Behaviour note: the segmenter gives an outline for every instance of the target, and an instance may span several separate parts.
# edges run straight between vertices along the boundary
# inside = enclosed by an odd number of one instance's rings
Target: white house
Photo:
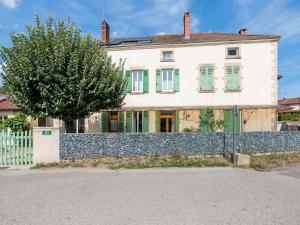
[[[219,33],[190,33],[190,12],[185,12],[184,17],[184,30],[183,34],[162,35],[122,38],[109,38],[109,26],[106,20],[102,22],[102,45],[116,63],[121,59],[125,60],[126,77],[128,81],[127,94],[122,111],[101,112],[101,131],[154,132],[159,131],[164,132],[181,131],[185,128],[199,127],[200,114],[206,112],[207,107],[213,107],[217,119],[224,120],[224,130],[229,131],[233,130],[232,111],[232,106],[237,104],[239,111],[235,125],[235,130],[244,131],[271,131],[276,129],[277,86],[278,64],[277,56],[279,36],[275,35],[256,35],[248,34],[246,29],[241,29],[237,34]]]
[[[207,107],[212,107],[218,120],[224,120],[224,131],[233,131],[232,106],[237,105],[239,110],[235,122],[235,131],[275,131],[277,121],[276,110],[277,106],[278,44],[280,36],[274,35],[258,35],[248,34],[246,29],[241,29],[237,34],[221,33],[191,33],[190,28],[191,14],[187,11],[184,15],[184,30],[182,34],[144,36],[140,37],[110,38],[110,30],[107,21],[102,21],[102,37],[101,44],[116,63],[121,59],[125,61],[125,76],[128,81],[127,94],[124,107],[118,111],[105,111],[94,114],[89,118],[74,122],[74,131],[79,132],[170,132],[181,131],[186,128],[199,127],[200,115],[205,115]]]

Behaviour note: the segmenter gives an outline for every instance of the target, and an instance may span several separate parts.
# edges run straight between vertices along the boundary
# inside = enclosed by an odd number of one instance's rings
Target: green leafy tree
[[[30,125],[26,118],[25,114],[18,112],[17,112],[14,117],[12,117],[6,118],[0,126],[1,131],[2,130],[6,128],[10,128],[12,132],[25,131],[30,129]]]
[[[213,132],[217,130],[218,129],[222,128],[224,125],[224,121],[222,120],[215,120],[215,117],[214,112],[212,108],[208,107],[205,111],[205,113],[200,115],[200,122],[199,131]]]
[[[123,66],[124,62],[114,63],[100,45],[98,40],[93,39],[90,34],[83,36],[80,30],[68,18],[68,21],[56,21],[50,16],[44,25],[37,16],[34,26],[27,26],[27,34],[11,34],[12,48],[1,47],[1,54],[3,61],[3,75],[4,83],[7,88],[10,95],[12,95],[12,100],[23,113],[35,117],[49,117],[61,119],[68,121],[82,117],[86,117],[94,112],[105,109],[116,109],[122,107],[122,103],[126,93],[125,91],[126,83],[123,74]]]

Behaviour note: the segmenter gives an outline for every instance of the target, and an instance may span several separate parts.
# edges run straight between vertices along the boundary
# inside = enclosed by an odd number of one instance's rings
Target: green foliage
[[[191,127],[189,128],[185,128],[184,127],[183,132],[196,132],[199,130],[197,128]]]
[[[2,75],[9,92],[12,96],[12,100],[18,107],[23,112],[34,117],[51,117],[65,120],[69,120],[88,116],[94,112],[105,109],[120,108],[126,93],[125,92],[126,82],[123,76],[123,60],[117,64],[112,62],[112,60],[100,46],[98,40],[92,38],[90,34],[82,36],[81,31],[68,18],[68,21],[55,21],[53,17],[49,17],[44,25],[37,15],[34,26],[27,26],[27,34],[11,34],[12,48],[1,47],[1,57],[4,63],[3,68],[4,72]]]
[[[300,113],[296,113],[298,114],[287,114],[279,115],[278,118],[279,121],[299,121],[300,119]]]
[[[220,128],[222,128],[224,125],[224,121],[222,120],[215,120],[214,115],[213,109],[209,107],[205,110],[205,113],[200,115],[200,125],[199,129],[200,131],[213,132]]]
[[[11,117],[4,120],[4,122],[0,125],[0,129],[2,130],[6,128],[10,128],[12,132],[25,131],[30,129],[30,125],[26,117],[23,113],[17,112],[14,117]]]

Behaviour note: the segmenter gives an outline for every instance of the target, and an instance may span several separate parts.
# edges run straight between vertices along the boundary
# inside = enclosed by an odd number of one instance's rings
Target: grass
[[[232,165],[230,161],[229,155],[221,156],[185,156],[175,153],[173,155],[167,156],[161,156],[157,155],[144,157],[126,158],[104,158],[85,160],[63,161],[58,163],[38,164],[32,167],[33,169],[50,168],[74,168],[78,167],[82,168],[87,167],[92,168],[90,167],[100,168],[119,169],[123,168],[128,169],[159,168],[170,168],[175,167],[179,168],[198,167],[196,168],[205,167],[227,167]],[[295,153],[277,153],[257,155],[251,153],[250,162],[250,167],[258,171],[268,171],[275,168],[291,165],[300,165],[300,152]]]
[[[292,165],[299,165],[300,163],[300,154],[299,152],[297,153],[276,153],[260,155],[251,155],[250,162],[250,167],[258,171],[268,171],[275,168]]]
[[[216,157],[208,156],[190,156],[192,157],[177,155],[170,156],[158,156],[146,157],[124,158],[106,158],[86,160],[67,161],[63,161],[58,163],[50,163],[46,164],[42,163],[36,165],[32,167],[32,169],[51,168],[58,168],[89,167],[99,167],[113,169],[119,169],[123,168],[130,169],[155,168],[184,167],[225,167],[230,166],[230,162],[224,158],[220,156],[214,156]]]

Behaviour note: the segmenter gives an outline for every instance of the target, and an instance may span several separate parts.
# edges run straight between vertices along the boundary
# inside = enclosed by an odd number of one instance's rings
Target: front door
[[[176,113],[173,111],[162,111],[160,114],[160,132],[175,132],[176,130]]]
[[[111,111],[113,112],[108,112],[108,131],[111,132],[118,132],[118,123],[119,119],[118,116],[118,112],[116,111]]]

